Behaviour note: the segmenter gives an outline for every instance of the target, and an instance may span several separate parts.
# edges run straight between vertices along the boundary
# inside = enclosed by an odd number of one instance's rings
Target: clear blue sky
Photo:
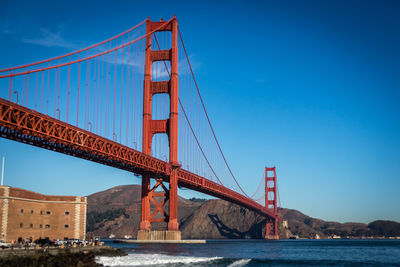
[[[161,18],[168,19],[176,14],[186,44],[192,57],[198,82],[223,149],[240,182],[249,193],[255,191],[265,165],[276,165],[278,169],[278,182],[282,207],[297,209],[311,216],[328,220],[369,222],[376,219],[400,220],[400,3],[396,1],[220,1],[149,1],[3,1],[0,11],[0,69],[53,57],[102,41],[135,25],[149,16],[154,20]],[[139,179],[129,173],[90,162],[3,139],[0,139],[0,153],[6,155],[5,184],[48,194],[86,195],[121,184],[141,183]],[[201,195],[185,189],[181,194],[186,197]]]

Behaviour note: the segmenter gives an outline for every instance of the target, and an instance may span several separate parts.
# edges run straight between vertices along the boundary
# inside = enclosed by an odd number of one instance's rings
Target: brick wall
[[[77,238],[81,239],[85,239],[86,217],[86,197],[66,196],[56,196],[44,195],[18,188],[14,188],[6,186],[0,186],[0,221],[1,239],[5,240],[9,242],[15,241],[19,238],[27,239],[31,238],[34,240],[47,237],[51,239]]]

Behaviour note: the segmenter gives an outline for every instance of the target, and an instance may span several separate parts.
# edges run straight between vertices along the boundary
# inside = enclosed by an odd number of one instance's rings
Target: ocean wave
[[[130,254],[126,256],[116,257],[96,256],[96,262],[103,265],[108,266],[141,266],[173,264],[191,264],[212,261],[223,259],[220,257],[201,257],[179,256],[174,256],[159,254]],[[243,266],[242,264],[237,266]]]
[[[252,259],[242,259],[235,261],[226,267],[239,267],[247,265],[251,260]]]

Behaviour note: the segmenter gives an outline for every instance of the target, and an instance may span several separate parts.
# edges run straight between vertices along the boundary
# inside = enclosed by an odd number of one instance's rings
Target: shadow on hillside
[[[229,239],[247,239],[251,238],[256,239],[263,238],[262,231],[263,225],[265,225],[265,220],[262,220],[262,221],[258,223],[254,223],[249,230],[242,232],[236,229],[228,227],[222,222],[217,214],[208,214],[208,216],[212,222],[213,223],[214,223],[218,230],[221,235],[221,236],[225,237]]]

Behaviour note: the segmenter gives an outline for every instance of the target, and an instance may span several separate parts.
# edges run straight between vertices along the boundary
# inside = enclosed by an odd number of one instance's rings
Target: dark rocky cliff
[[[262,238],[262,234],[265,229],[265,219],[261,216],[237,205],[221,200],[209,200],[202,205],[185,220],[181,224],[182,238],[212,239],[227,238],[231,239],[258,238]]]

